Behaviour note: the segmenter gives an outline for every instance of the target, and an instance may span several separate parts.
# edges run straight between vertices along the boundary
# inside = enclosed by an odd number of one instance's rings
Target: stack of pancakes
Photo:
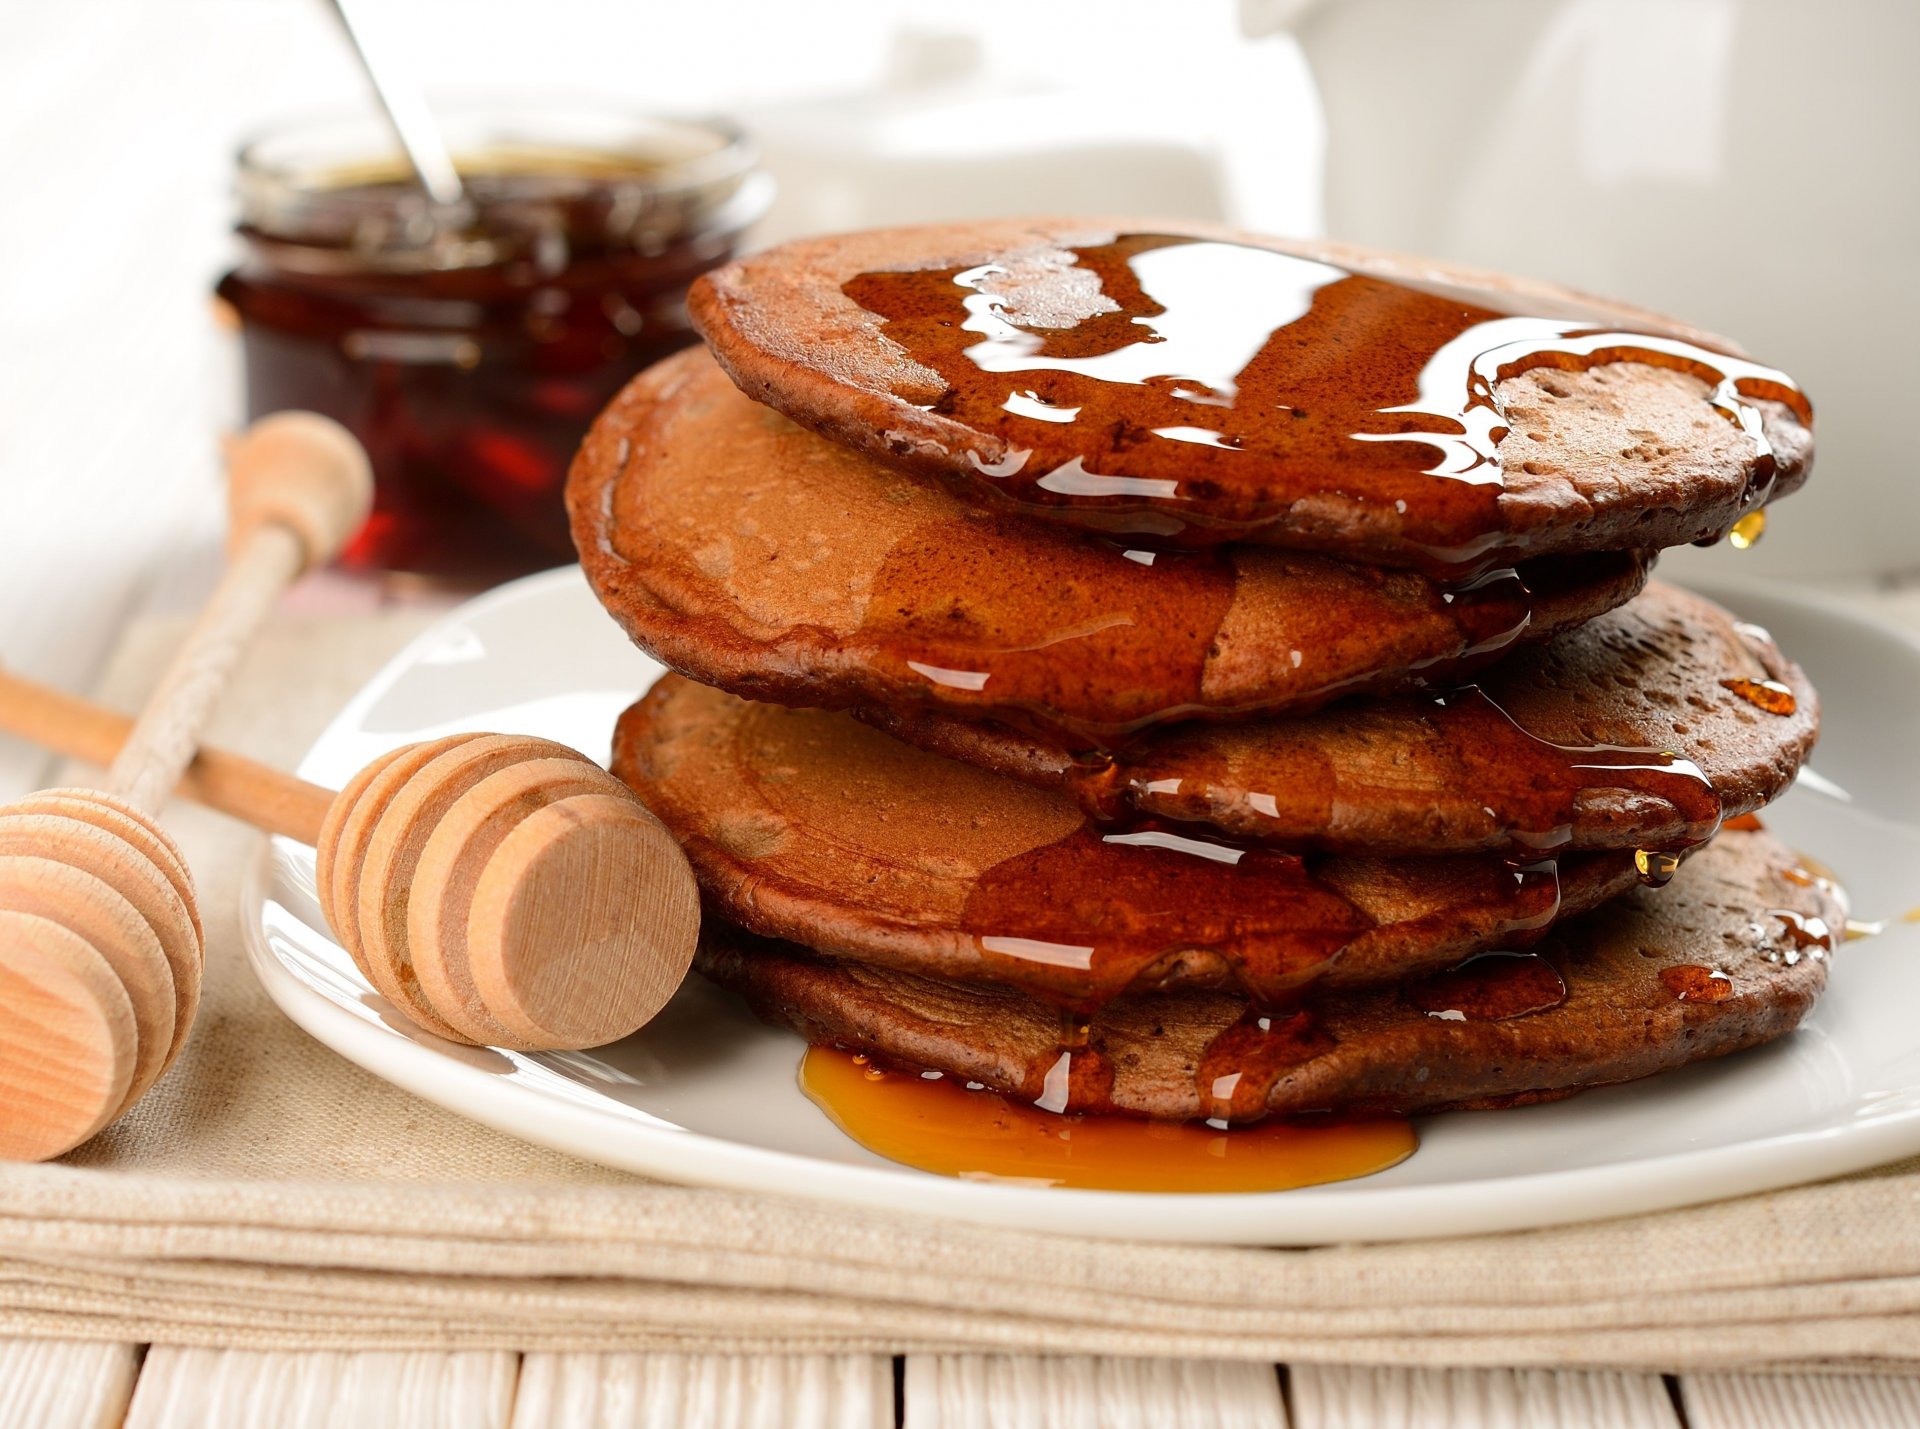
[[[884,231],[791,244],[723,267],[695,287],[694,316],[709,345],[649,369],[601,417],[578,456],[569,489],[576,541],[595,591],[633,638],[674,670],[621,719],[614,766],[685,844],[710,905],[699,968],[805,1038],[953,1075],[1049,1108],[1242,1122],[1275,1113],[1418,1110],[1537,1101],[1747,1047],[1790,1031],[1820,994],[1843,907],[1750,817],[1790,784],[1816,736],[1816,695],[1764,632],[1646,574],[1660,546],[1756,534],[1766,502],[1799,486],[1811,460],[1810,409],[1788,379],[1671,320],[1532,283],[1381,255],[1200,229],[1046,221]]]

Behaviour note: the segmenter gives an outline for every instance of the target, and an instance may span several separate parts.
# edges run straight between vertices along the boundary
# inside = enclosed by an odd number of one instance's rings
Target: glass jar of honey
[[[375,513],[341,558],[349,567],[410,572],[475,586],[572,560],[561,492],[573,450],[598,412],[635,372],[693,341],[684,306],[689,283],[732,255],[743,231],[765,211],[772,189],[748,142],[729,126],[601,114],[449,112],[439,116],[466,192],[460,204],[437,206],[415,182],[375,121],[306,126],[249,143],[238,156],[239,262],[216,289],[239,326],[249,418],[285,408],[313,409],[340,420],[367,445],[377,479]]]

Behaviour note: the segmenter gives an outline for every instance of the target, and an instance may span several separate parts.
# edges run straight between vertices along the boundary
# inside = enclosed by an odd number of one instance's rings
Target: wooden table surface
[[[757,1358],[724,1356],[461,1353],[259,1353],[0,1340],[0,1426],[11,1429],[79,1429],[125,1424],[130,1429],[370,1429],[374,1426],[463,1429],[689,1429],[689,1425],[753,1429],[1314,1429],[1891,1429],[1920,1424],[1920,1378],[1704,1375],[1672,1379],[1655,1375],[1484,1370],[1448,1371],[1014,1356]]]
[[[223,252],[226,146],[234,114],[283,112],[352,91],[352,76],[307,8],[275,0],[182,0],[162,7],[125,0],[0,0],[0,182],[20,203],[0,231],[0,315],[10,336],[0,400],[0,658],[33,675],[83,689],[130,614],[186,604],[212,558],[219,515],[213,440],[231,382],[212,338],[205,293]],[[1389,1429],[1393,1426],[1693,1426],[1697,1429],[1920,1425],[1920,1379],[1455,1371],[1017,1357],[797,1358],[479,1353],[264,1353],[0,1340],[0,1429],[75,1426],[510,1426],[533,1429],[585,1426],[909,1426],[914,1429],[1193,1425],[1233,1429]],[[18,746],[0,748],[0,800],[36,785],[45,762]],[[300,68],[254,62],[256,52],[284,53],[287,26],[314,55]],[[1920,624],[1914,596],[1889,593],[1880,602]],[[49,215],[69,222],[56,238]]]

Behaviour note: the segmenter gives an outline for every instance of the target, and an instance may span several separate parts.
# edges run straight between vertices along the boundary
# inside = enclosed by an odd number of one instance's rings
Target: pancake
[[[668,675],[619,721],[612,767],[681,841],[712,909],[755,932],[848,958],[934,977],[1009,983],[1071,1007],[1095,1007],[1127,990],[1233,985],[1259,997],[1282,997],[1315,980],[1331,985],[1369,984],[1447,965],[1476,950],[1527,943],[1559,917],[1592,907],[1637,881],[1631,853],[1577,854],[1518,867],[1493,854],[1426,859],[1301,858],[1267,849],[1238,849],[1160,829],[1102,834],[1069,798],[917,750],[835,712],[756,704]]]
[[[1378,855],[1434,854],[1519,849],[1671,849],[1707,838],[1720,819],[1756,810],[1786,790],[1812,747],[1818,727],[1818,696],[1760,628],[1741,624],[1707,599],[1656,582],[1634,601],[1545,645],[1522,650],[1480,674],[1476,687],[1439,696],[1353,701],[1300,718],[1170,730],[1138,739],[1112,759],[1077,758],[1059,744],[1004,727],[900,710],[862,710],[860,718],[930,750],[1073,795],[1095,818],[1203,822],[1237,837],[1271,840],[1292,848]]]
[[[985,714],[1082,744],[1112,745],[1143,726],[1170,718],[1307,710],[1343,693],[1396,689],[1477,669],[1517,642],[1539,640],[1629,599],[1644,583],[1647,559],[1626,553],[1547,561],[1455,594],[1416,574],[1355,567],[1317,556],[1258,550],[1132,558],[1109,542],[984,511],[807,432],[741,396],[703,351],[671,357],[635,380],[598,420],[573,467],[569,496],[582,563],[600,598],[636,641],[676,670],[750,698],[832,707],[867,704]]]
[[[949,481],[968,495],[1091,528],[1179,545],[1248,541],[1442,573],[1559,552],[1655,548],[1716,538],[1767,500],[1798,487],[1812,460],[1811,406],[1786,376],[1749,363],[1728,343],[1661,316],[1532,281],[1334,244],[1300,244],[1186,223],[1041,218],[894,229],[797,241],[726,264],[693,285],[694,324],[745,393],[840,443]]]
[[[709,923],[696,967],[743,995],[760,1018],[807,1038],[966,1079],[1061,1110],[1246,1121],[1264,1114],[1339,1111],[1414,1112],[1520,1104],[1637,1078],[1766,1042],[1795,1028],[1821,992],[1845,907],[1830,888],[1793,871],[1794,857],[1764,833],[1729,831],[1682,869],[1665,890],[1635,892],[1561,926],[1528,955],[1490,955],[1425,984],[1319,997],[1294,1014],[1274,1013],[1263,1031],[1243,999],[1214,991],[1122,999],[1094,1017],[1064,1070],[1061,1017],[1053,1007],[1005,988],[972,986],[817,958],[802,949]]]

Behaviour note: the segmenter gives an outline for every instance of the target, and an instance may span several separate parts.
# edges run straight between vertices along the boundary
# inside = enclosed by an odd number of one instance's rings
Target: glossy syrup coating
[[[749,697],[828,707],[867,705],[996,719],[1049,734],[1073,747],[1110,747],[1157,723],[1309,710],[1339,696],[1461,678],[1516,645],[1537,642],[1624,601],[1643,585],[1648,557],[1610,551],[1498,571],[1456,590],[1421,576],[1263,548],[1153,553],[979,507],[803,429],[741,395],[705,354],[689,352],[643,373],[598,420],[574,465],[569,494],[582,563],[600,598],[636,641],[683,674]]]
[[[1287,999],[1307,984],[1369,984],[1446,966],[1477,950],[1525,945],[1561,917],[1589,908],[1635,883],[1631,852],[1580,854],[1513,865],[1497,854],[1424,859],[1304,858],[1165,828],[1095,829],[1071,800],[908,747],[837,713],[756,705],[669,675],[621,719],[612,765],[682,842],[711,907],[756,931],[837,955],[939,977],[997,980],[1086,1012],[1131,989],[1231,985],[1267,1000]]]
[[[1831,942],[1799,950],[1772,908],[1837,927],[1845,904],[1830,888],[1787,878],[1795,857],[1763,832],[1732,831],[1691,859],[1665,891],[1638,890],[1559,926],[1533,949],[1541,963],[1522,965],[1534,996],[1510,1001],[1510,1016],[1439,1016],[1393,985],[1318,994],[1297,1012],[1271,1015],[1228,993],[1201,991],[1123,998],[1092,1018],[1087,1041],[1112,1076],[1078,1084],[1058,1109],[1180,1119],[1322,1112],[1409,1112],[1514,1105],[1642,1077],[1782,1037],[1808,1013],[1829,975]],[[831,960],[709,921],[696,967],[744,996],[759,1016],[809,1039],[958,1078],[1031,1103],[1040,1100],[1062,1055],[1056,1011],[1012,989],[932,979],[884,968]],[[1698,966],[1705,955],[1727,984],[1709,999],[1685,995],[1693,977],[1673,970]],[[1564,985],[1565,997],[1549,998],[1550,974]]]
[[[1470,687],[1425,695],[1346,702],[1308,716],[1154,731],[1107,758],[1001,726],[885,709],[862,710],[860,718],[930,750],[1073,795],[1094,818],[1120,825],[1140,818],[1171,820],[1291,848],[1388,855],[1602,848],[1678,850],[1709,838],[1722,820],[1759,808],[1785,791],[1811,751],[1818,728],[1818,699],[1804,675],[1760,628],[1744,624],[1705,598],[1656,582],[1639,598],[1545,644],[1518,651],[1477,676]],[[1772,692],[1763,705],[1741,692],[1749,684]]]
[[[1248,540],[1455,575],[1537,553],[1656,546],[1711,539],[1803,478],[1811,455],[1811,406],[1790,379],[1675,321],[1546,285],[1352,248],[1294,243],[1202,227],[1064,219],[876,231],[787,245],[716,270],[693,290],[695,324],[746,393],[843,442],[951,480],[973,496],[1113,533],[1180,545]]]

